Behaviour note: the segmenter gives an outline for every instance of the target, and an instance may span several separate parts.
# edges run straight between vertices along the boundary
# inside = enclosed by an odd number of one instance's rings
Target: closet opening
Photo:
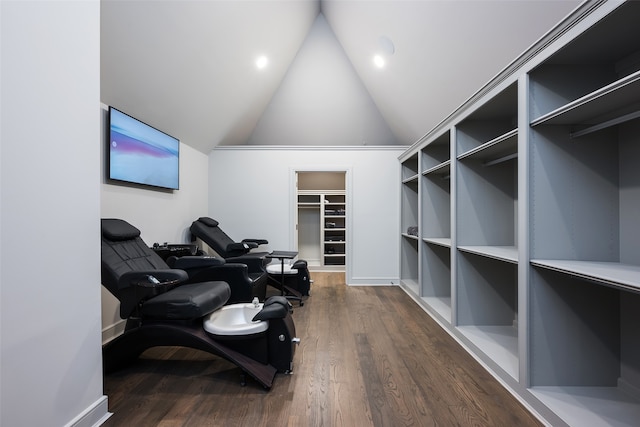
[[[295,246],[299,253],[299,258],[307,260],[310,270],[327,271],[344,271],[347,264],[348,217],[349,213],[347,207],[346,171],[295,171],[295,178],[296,186],[295,209],[296,217],[294,223]]]

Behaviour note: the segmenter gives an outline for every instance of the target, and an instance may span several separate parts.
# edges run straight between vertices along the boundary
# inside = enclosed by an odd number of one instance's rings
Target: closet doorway
[[[344,271],[347,264],[349,215],[347,195],[347,171],[306,171],[296,170],[295,175],[295,224],[294,228],[295,246],[299,253],[299,258],[307,261],[310,269],[328,271]]]

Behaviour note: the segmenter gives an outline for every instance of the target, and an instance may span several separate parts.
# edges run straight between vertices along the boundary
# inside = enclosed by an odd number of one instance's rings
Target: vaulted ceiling
[[[578,0],[243,0],[101,0],[101,102],[116,107],[168,133],[205,154],[220,145],[270,144],[309,145],[411,144],[442,120],[579,4]],[[377,53],[386,62],[383,68],[376,67],[372,59]],[[269,61],[261,70],[254,61],[263,54]]]

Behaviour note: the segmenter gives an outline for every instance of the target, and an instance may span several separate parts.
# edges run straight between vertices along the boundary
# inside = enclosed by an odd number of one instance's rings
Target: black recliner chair
[[[282,291],[288,298],[298,300],[302,306],[304,298],[309,296],[309,289],[312,282],[306,260],[298,260],[291,266],[286,268],[284,284],[282,283],[281,266],[279,262],[270,264],[267,256],[270,252],[250,252],[260,246],[269,243],[264,239],[245,239],[240,242],[234,242],[219,226],[219,222],[209,217],[200,217],[190,226],[191,239],[194,243],[198,238],[210,247],[228,262],[248,264],[250,276],[260,274],[268,273],[268,284]]]
[[[290,372],[296,342],[294,325],[290,314],[291,306],[284,298],[272,297],[263,304],[243,304],[225,305],[232,292],[227,282],[218,280],[189,283],[189,275],[182,269],[172,269],[152,250],[141,239],[139,230],[123,220],[117,219],[101,219],[102,285],[120,301],[120,317],[127,320],[124,333],[103,346],[103,363],[106,372],[114,370],[135,359],[146,349],[156,346],[186,346],[218,355],[232,362],[267,388],[271,388],[276,372]],[[218,316],[220,311],[228,309],[243,309],[251,306],[257,313],[246,326],[251,327],[260,322],[267,322],[259,333],[252,332],[245,335],[234,332],[228,336],[221,326],[225,326],[223,316]],[[202,268],[196,277],[205,277],[206,268]],[[212,262],[206,256],[202,262]]]
[[[220,256],[228,262],[248,264],[250,274],[261,274],[265,272],[265,267],[268,261],[265,257],[269,252],[250,252],[258,247],[269,243],[266,239],[245,239],[240,242],[236,242],[229,237],[219,226],[219,222],[209,217],[200,217],[190,225],[191,241],[195,242],[198,238],[204,242]]]
[[[171,256],[165,261],[170,268],[181,269],[188,273],[188,283],[195,283],[203,281],[216,280],[226,281],[230,286],[232,292],[226,304],[233,304],[241,302],[251,302],[255,297],[260,301],[264,301],[266,297],[266,287],[268,284],[268,274],[250,274],[246,264],[238,263],[228,263],[224,260],[220,258],[207,256],[185,256],[179,257]]]

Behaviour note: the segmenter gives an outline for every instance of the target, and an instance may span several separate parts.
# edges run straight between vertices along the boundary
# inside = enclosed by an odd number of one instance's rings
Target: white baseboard
[[[108,412],[108,398],[104,395],[87,408],[81,413],[67,424],[65,427],[96,427],[102,425],[112,414]]]
[[[389,278],[373,277],[352,277],[348,279],[348,285],[351,286],[397,286],[399,283],[399,278],[395,278],[387,277]]]
[[[121,320],[107,327],[102,330],[102,343],[103,345],[115,338],[123,333],[126,325],[126,320]]]

